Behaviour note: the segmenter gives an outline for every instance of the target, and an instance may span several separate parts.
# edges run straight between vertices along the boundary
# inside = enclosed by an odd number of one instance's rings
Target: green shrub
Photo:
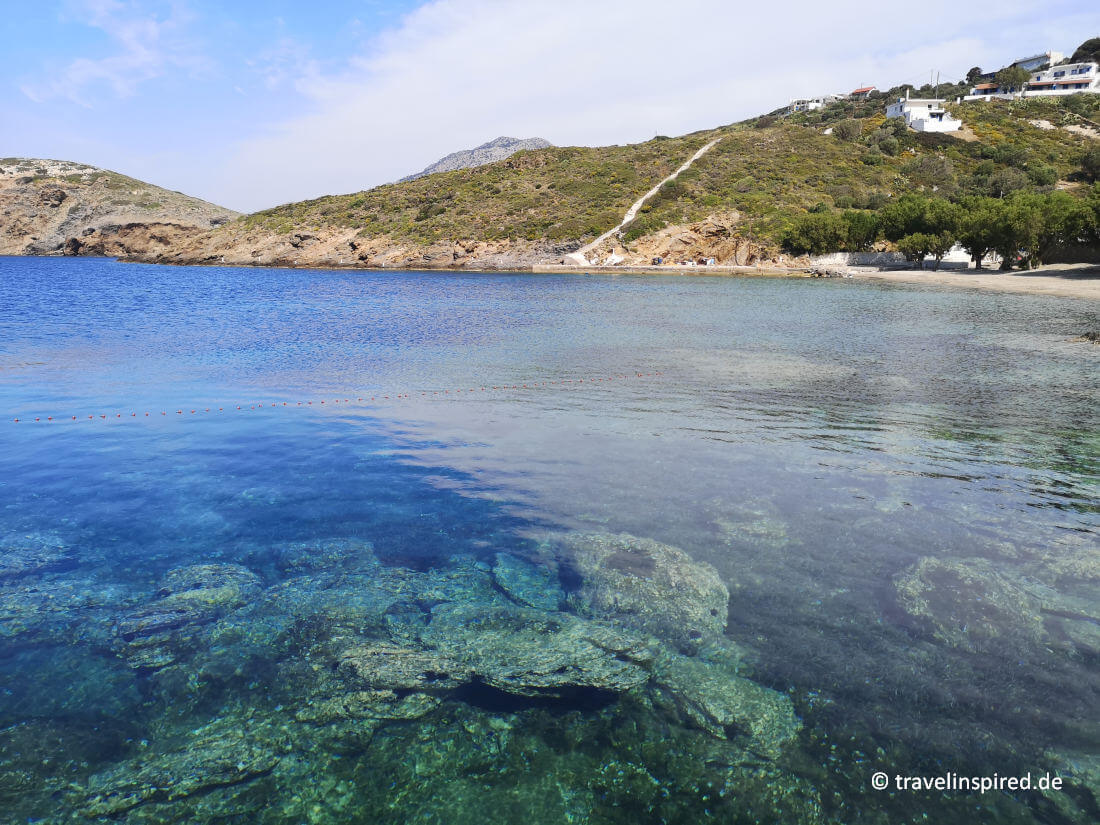
[[[1095,145],[1088,149],[1081,158],[1081,169],[1084,176],[1091,181],[1100,181],[1100,145]]]
[[[1056,169],[1048,164],[1032,164],[1027,171],[1027,175],[1031,182],[1038,186],[1052,186],[1058,181],[1058,174]]]
[[[783,247],[794,254],[821,254],[842,250],[847,242],[848,225],[842,216],[830,212],[808,213],[800,217],[790,229],[783,235]]]
[[[1027,174],[1015,168],[1003,168],[993,173],[990,177],[988,183],[988,193],[994,197],[1002,198],[1014,192],[1028,188],[1030,180]]]
[[[870,250],[872,246],[878,238],[879,232],[879,224],[878,217],[875,213],[867,211],[851,210],[843,212],[842,216],[846,226],[846,232],[845,251],[861,252]]]
[[[898,250],[902,252],[908,260],[917,262],[920,268],[923,268],[923,259],[930,255],[934,258],[933,269],[937,269],[943,258],[954,244],[954,239],[951,233],[947,232],[933,234],[929,233],[917,233],[905,236],[898,240],[897,244]]]
[[[833,128],[833,135],[840,140],[847,142],[852,142],[859,138],[862,133],[863,126],[861,120],[851,119],[846,119],[837,122]]]
[[[876,166],[884,163],[884,157],[882,152],[876,147],[872,147],[861,155],[861,161],[865,164],[871,166]]]

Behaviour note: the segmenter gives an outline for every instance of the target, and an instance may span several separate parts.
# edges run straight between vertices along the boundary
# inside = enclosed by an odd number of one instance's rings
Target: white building
[[[1053,66],[1065,57],[1062,53],[1052,50],[1043,53],[1015,60],[1010,66],[1022,68],[1029,71],[1045,66]]]
[[[787,114],[793,114],[798,112],[811,111],[823,108],[825,106],[838,100],[838,96],[832,95],[826,95],[810,99],[797,99],[791,100],[787,110]]]
[[[906,97],[887,107],[886,114],[887,118],[900,118],[905,120],[907,126],[921,132],[950,132],[960,130],[962,121],[952,117],[943,107],[944,99],[910,99]]]
[[[1026,85],[1024,97],[1051,96],[1060,96],[1081,93],[1100,93],[1100,70],[1096,62],[1087,62],[1052,66],[1046,70],[1033,72]]]
[[[987,82],[973,86],[970,93],[961,99],[967,101],[996,99],[1006,99],[1010,100],[1022,96],[1022,91],[1010,91],[1002,88],[995,82]]]
[[[1047,69],[1033,72],[1021,90],[1007,90],[999,87],[995,82],[978,84],[971,89],[971,94],[964,97],[966,101],[997,98],[1006,99],[1025,97],[1061,96],[1082,93],[1100,93],[1100,68],[1096,62],[1087,62],[1052,66]]]

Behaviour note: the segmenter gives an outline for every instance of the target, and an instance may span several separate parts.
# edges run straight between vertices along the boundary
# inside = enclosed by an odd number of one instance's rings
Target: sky
[[[1085,39],[1100,34],[1100,14],[1093,0],[998,1],[928,0],[918,4],[793,0],[778,3],[711,0],[126,0],[0,0],[0,155],[66,159],[108,168],[238,210],[251,211],[320,195],[359,191],[412,173],[454,150],[472,147],[501,135],[544,138],[558,145],[623,144],[710,128],[774,110],[792,98],[847,91],[863,85],[923,84],[934,70],[946,80],[960,80],[973,65],[990,71],[1023,56],[1053,48],[1068,54]]]

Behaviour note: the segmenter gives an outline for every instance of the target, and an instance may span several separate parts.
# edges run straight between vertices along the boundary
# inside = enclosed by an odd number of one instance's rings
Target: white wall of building
[[[1096,62],[1056,65],[1045,70],[1032,72],[1024,93],[1025,97],[1050,96],[1061,96],[1082,93],[1100,93],[1100,68]]]
[[[959,130],[962,125],[961,121],[953,117],[943,107],[943,99],[901,99],[887,107],[886,114],[888,118],[903,118],[907,125],[916,131],[927,132],[951,132]]]

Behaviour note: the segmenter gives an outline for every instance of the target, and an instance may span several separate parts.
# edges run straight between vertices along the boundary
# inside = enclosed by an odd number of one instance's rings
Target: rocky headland
[[[20,158],[0,158],[0,255],[32,255],[55,254],[113,256],[155,256],[238,216],[233,211],[100,168],[66,161]]]

